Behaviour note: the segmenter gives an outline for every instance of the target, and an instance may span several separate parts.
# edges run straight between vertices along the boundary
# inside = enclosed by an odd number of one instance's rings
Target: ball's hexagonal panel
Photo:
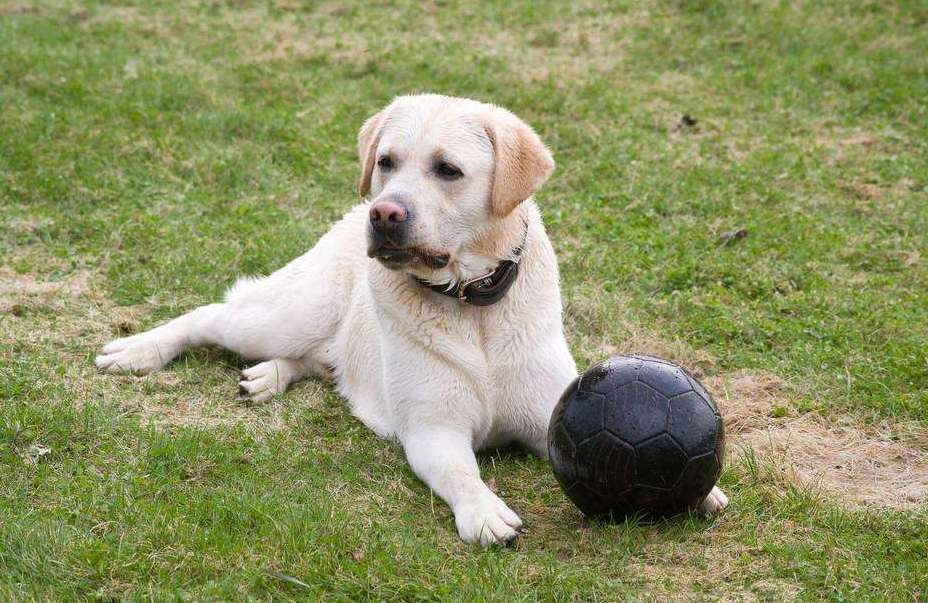
[[[632,447],[606,431],[602,431],[577,447],[577,480],[598,493],[605,499],[610,500],[620,495],[629,489],[634,482],[634,468],[635,452]]]
[[[659,361],[650,361],[642,363],[638,373],[638,380],[647,384],[668,398],[693,390],[690,380],[682,369],[673,365]]]
[[[603,429],[603,415],[604,397],[600,394],[578,389],[572,397],[566,402],[564,411],[560,421],[572,441],[578,445],[585,440]]]
[[[689,457],[697,456],[715,450],[719,434],[720,420],[703,397],[694,391],[690,391],[669,400],[669,416],[667,430],[681,446]]]
[[[565,487],[565,492],[574,504],[585,514],[591,516],[596,516],[605,514],[611,511],[612,505],[595,492],[578,482]]]
[[[722,468],[716,453],[713,451],[697,457],[691,458],[684,469],[681,479],[674,489],[674,497],[682,508],[692,508],[699,504],[709,493],[720,475]]]
[[[608,395],[618,387],[636,381],[639,368],[642,364],[642,360],[634,357],[624,356],[616,356],[603,363],[593,367],[581,376],[580,389]]]
[[[577,451],[576,446],[572,440],[561,422],[553,422],[549,428],[548,447],[549,458],[554,474],[563,486],[573,484],[577,479],[576,461]]]
[[[629,501],[639,514],[646,518],[650,518],[673,514],[675,511],[676,505],[671,497],[671,491],[664,488],[657,488],[641,484],[634,487],[628,494]]]
[[[576,444],[571,437],[564,426],[562,421],[552,422],[549,428],[549,436],[548,441],[549,455],[554,452],[561,454],[566,458],[572,459],[576,458]]]
[[[688,461],[687,455],[667,433],[663,433],[634,447],[636,454],[636,471],[638,484],[656,488],[668,489],[673,487],[679,479]],[[578,467],[578,473],[582,474],[582,468]]]
[[[650,438],[666,430],[669,406],[667,398],[646,384],[639,382],[633,382],[615,389],[606,399],[604,418],[604,427],[623,440],[633,445]]]
[[[578,376],[567,386],[561,395],[558,402],[552,412],[552,416],[549,425],[552,425],[560,421],[570,400],[577,392],[580,376]]]
[[[705,399],[710,407],[716,414],[720,414],[714,401],[705,389],[700,382],[687,373],[687,376],[695,392]]]

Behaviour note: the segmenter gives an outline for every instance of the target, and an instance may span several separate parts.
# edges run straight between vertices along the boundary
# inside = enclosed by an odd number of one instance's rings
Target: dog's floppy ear
[[[358,140],[358,148],[361,171],[358,189],[361,196],[366,197],[370,192],[372,174],[376,158],[375,156],[387,110],[384,109],[366,120],[359,133]]]
[[[495,169],[491,195],[491,207],[494,214],[501,217],[507,215],[517,206],[537,191],[545,182],[555,167],[554,161],[550,152],[532,128],[508,111],[500,108],[494,108],[490,113],[484,127],[495,152]]]

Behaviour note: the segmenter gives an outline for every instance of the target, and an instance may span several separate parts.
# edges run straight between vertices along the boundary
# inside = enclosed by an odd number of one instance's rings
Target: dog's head
[[[369,198],[368,254],[390,269],[405,269],[419,274],[444,268],[513,212],[515,208],[540,188],[555,167],[549,151],[531,128],[507,110],[471,100],[435,95],[401,96],[365,122],[359,134],[359,152],[361,165],[360,194]]]

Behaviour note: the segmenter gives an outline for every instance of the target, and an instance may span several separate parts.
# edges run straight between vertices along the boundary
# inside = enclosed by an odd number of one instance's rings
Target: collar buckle
[[[466,292],[467,288],[476,283],[486,280],[492,280],[492,278],[496,273],[498,269],[492,269],[487,273],[460,283],[457,289],[457,297],[460,302],[465,303],[467,302],[467,296]]]

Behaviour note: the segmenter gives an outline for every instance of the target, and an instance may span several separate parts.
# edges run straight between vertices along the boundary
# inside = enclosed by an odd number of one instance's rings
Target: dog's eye
[[[388,171],[394,169],[394,164],[392,158],[389,156],[383,156],[376,162],[379,168],[384,171]]]
[[[462,177],[463,173],[459,168],[447,162],[440,162],[435,167],[436,174],[441,178],[447,180],[456,180]]]

